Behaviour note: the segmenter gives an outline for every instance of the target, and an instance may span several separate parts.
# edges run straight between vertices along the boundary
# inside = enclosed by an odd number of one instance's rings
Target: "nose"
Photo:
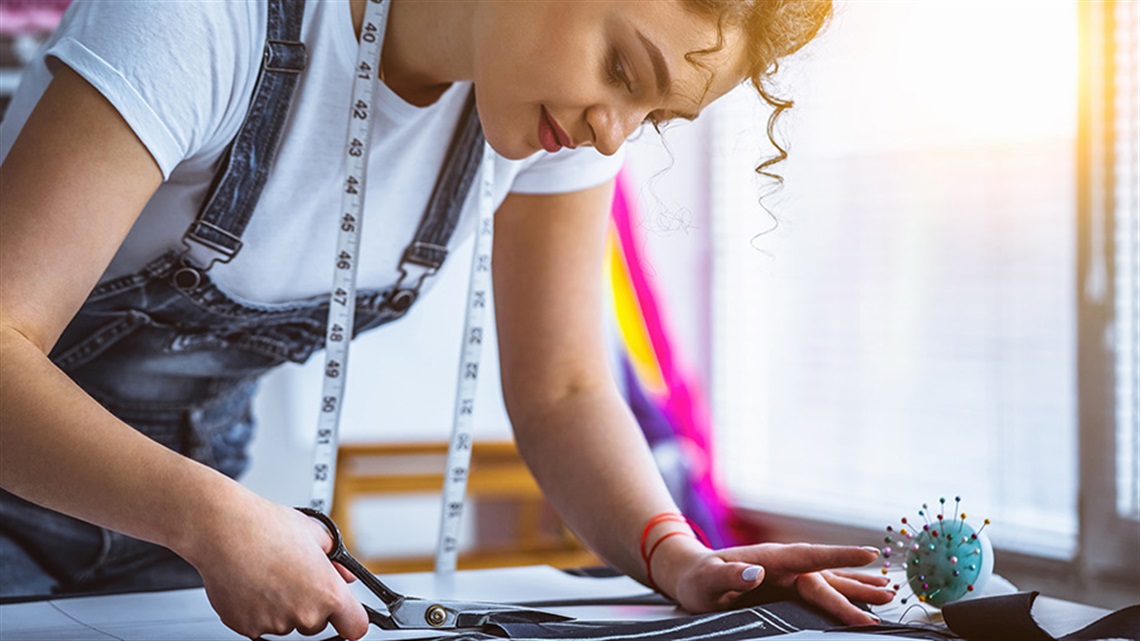
[[[621,146],[643,120],[644,116],[636,109],[629,107],[621,107],[598,105],[587,110],[586,119],[593,135],[593,143],[596,149],[601,153],[608,156],[616,153]]]

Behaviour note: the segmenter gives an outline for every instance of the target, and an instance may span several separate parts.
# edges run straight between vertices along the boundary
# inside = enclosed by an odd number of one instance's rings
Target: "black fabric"
[[[941,641],[954,640],[960,638],[947,631],[925,626],[895,625],[844,627],[831,617],[799,601],[784,601],[735,611],[644,621],[578,621],[555,623],[511,623],[501,619],[479,631],[436,637],[433,641],[492,641],[506,638],[518,641],[566,641],[584,639],[602,639],[613,641],[741,641],[781,636],[805,630],[856,631],[895,637]]]
[[[579,621],[541,624],[500,622],[486,627],[482,631],[437,638],[437,641],[488,641],[505,638],[521,641],[566,641],[582,639],[604,639],[608,641],[742,641],[780,636],[802,630],[815,630],[831,632],[856,632],[890,637],[936,641],[1090,641],[1097,639],[1124,639],[1140,641],[1140,604],[1119,610],[1074,633],[1055,638],[1039,628],[1030,614],[1037,592],[1027,592],[955,602],[941,609],[948,627],[912,623],[902,624],[885,623],[868,626],[842,626],[837,620],[799,600],[780,601],[735,611],[648,621]]]
[[[738,641],[782,635],[806,629],[820,629],[824,627],[834,627],[834,621],[795,602],[784,602],[742,610],[649,621],[581,621],[542,624],[524,623],[503,623],[489,627],[486,632],[459,637],[468,640],[481,640],[502,637],[514,639],[589,639],[603,637],[610,641],[625,639],[640,641],[692,641],[714,638],[720,641]]]
[[[946,626],[968,641],[1087,641],[1110,638],[1140,641],[1140,605],[1128,607],[1109,614],[1086,627],[1067,635],[1056,638],[1041,629],[1031,615],[1032,607],[1039,593],[1033,591],[953,602],[941,608]]]
[[[943,618],[947,626],[970,641],[1007,641],[1013,639],[1020,641],[1053,641],[1053,637],[1041,630],[1031,616],[1032,605],[1037,596],[1038,592],[1021,592],[1012,594],[952,602],[942,608]]]

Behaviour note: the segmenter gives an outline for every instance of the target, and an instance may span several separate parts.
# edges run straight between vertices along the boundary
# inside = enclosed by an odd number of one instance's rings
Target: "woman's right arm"
[[[345,638],[358,638],[368,629],[365,613],[321,550],[331,543],[321,527],[294,510],[264,500],[223,475],[159,445],[113,417],[49,361],[47,354],[91,291],[163,177],[157,163],[114,107],[75,72],[62,65],[13,145],[0,170],[0,442],[0,486],[32,502],[123,533],[169,547],[195,565],[203,577],[212,603],[226,625],[247,636],[298,630],[314,634],[331,622]]]

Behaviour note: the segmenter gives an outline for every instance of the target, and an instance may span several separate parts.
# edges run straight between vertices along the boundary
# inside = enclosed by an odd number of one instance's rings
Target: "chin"
[[[539,151],[524,139],[504,139],[501,137],[485,131],[484,133],[486,141],[497,154],[509,160],[521,160],[533,155]]]
[[[510,160],[521,160],[531,156],[541,149],[536,140],[532,142],[518,124],[521,119],[517,115],[509,116],[505,114],[500,114],[496,117],[494,110],[489,106],[479,105],[479,112],[484,138],[494,151],[499,155]]]

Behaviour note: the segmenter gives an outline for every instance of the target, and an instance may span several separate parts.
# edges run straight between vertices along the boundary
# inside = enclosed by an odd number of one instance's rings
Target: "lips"
[[[540,143],[545,150],[549,152],[555,152],[564,147],[573,148],[574,146],[569,136],[550,115],[544,107],[541,107],[541,114],[538,125],[538,135]]]

